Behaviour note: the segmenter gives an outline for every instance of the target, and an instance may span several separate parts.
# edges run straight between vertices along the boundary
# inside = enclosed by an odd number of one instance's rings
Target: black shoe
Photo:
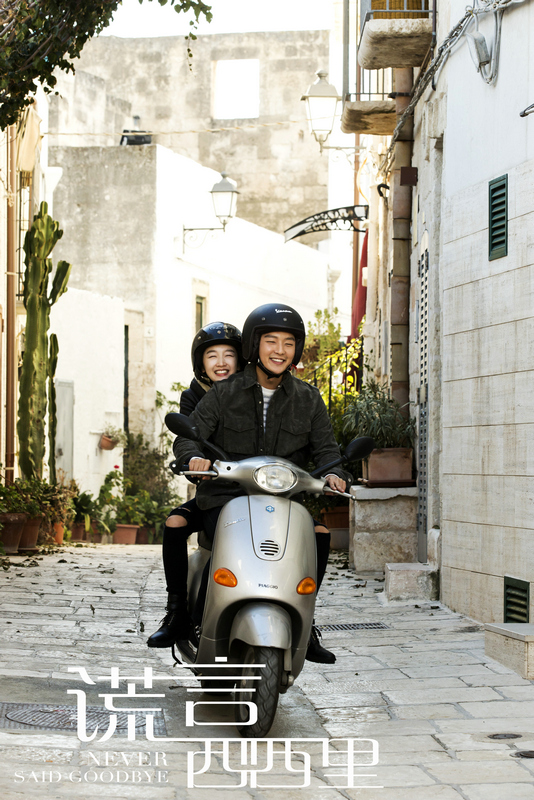
[[[191,627],[191,621],[187,609],[185,601],[177,595],[168,594],[168,601],[166,609],[167,613],[161,621],[160,628],[147,639],[147,646],[160,648],[171,647],[178,640],[188,639]]]
[[[336,662],[336,656],[321,645],[319,639],[321,635],[318,628],[313,624],[306,654],[306,660],[317,663],[322,663],[331,664]]]

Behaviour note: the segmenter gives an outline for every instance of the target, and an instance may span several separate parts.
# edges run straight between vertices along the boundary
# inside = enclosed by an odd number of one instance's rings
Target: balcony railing
[[[430,15],[430,4],[429,0],[361,0],[360,9],[360,34],[362,33],[365,23],[371,19],[427,19]]]
[[[350,102],[357,101],[379,101],[388,100],[390,94],[393,90],[393,77],[391,69],[383,69],[371,70],[359,69],[357,91],[348,95],[345,99]]]

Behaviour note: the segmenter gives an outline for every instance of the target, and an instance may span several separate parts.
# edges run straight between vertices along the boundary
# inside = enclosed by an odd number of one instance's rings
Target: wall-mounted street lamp
[[[333,129],[338,102],[342,99],[334,86],[327,81],[328,73],[320,69],[316,74],[319,79],[310,85],[306,93],[300,99],[306,102],[306,110],[311,132],[319,144],[322,152],[325,147],[325,143]]]
[[[360,148],[352,147],[330,146],[325,144],[333,129],[335,120],[338,102],[343,99],[338,93],[336,87],[327,81],[328,73],[320,69],[316,74],[319,79],[310,85],[306,93],[300,99],[306,102],[306,112],[311,132],[320,146],[321,153],[325,150],[332,150],[343,152],[353,167],[354,154]]]
[[[214,184],[210,192],[212,196],[213,205],[215,214],[221,223],[222,227],[218,228],[211,227],[207,228],[183,228],[183,243],[186,244],[186,234],[198,231],[209,231],[222,230],[224,233],[227,223],[236,215],[237,199],[238,192],[236,182],[229,178],[224,171],[221,175],[222,180]]]

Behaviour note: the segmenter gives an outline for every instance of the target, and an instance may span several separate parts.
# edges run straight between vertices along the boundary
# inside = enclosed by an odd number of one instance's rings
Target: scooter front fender
[[[275,603],[257,602],[251,602],[239,609],[232,623],[229,643],[231,648],[234,641],[239,640],[252,645],[272,647],[288,650],[292,645],[292,627],[290,615],[285,609]]]

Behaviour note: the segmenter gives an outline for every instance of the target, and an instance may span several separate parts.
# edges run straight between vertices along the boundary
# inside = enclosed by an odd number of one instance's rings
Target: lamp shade
[[[321,70],[317,72],[318,80],[311,85],[301,99],[306,102],[307,115],[311,132],[320,144],[324,144],[333,128],[338,101],[342,100],[335,87],[327,81],[328,73]]]
[[[236,212],[238,190],[237,190],[235,181],[228,178],[226,173],[221,173],[222,180],[216,183],[211,190],[212,197],[215,215],[217,216],[224,228],[229,220],[235,216]]]

